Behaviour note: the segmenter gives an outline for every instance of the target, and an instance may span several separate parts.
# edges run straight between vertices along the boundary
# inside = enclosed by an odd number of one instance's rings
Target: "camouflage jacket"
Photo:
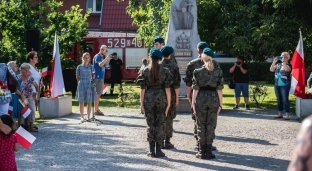
[[[158,79],[155,84],[152,81],[152,77],[151,79],[149,67],[145,67],[142,73],[137,77],[136,82],[139,86],[140,84],[141,89],[148,89],[148,87],[155,87],[170,88],[172,84],[172,77],[170,73],[169,69],[162,67],[159,68],[159,74]]]
[[[178,66],[173,60],[169,59],[164,59],[160,62],[160,66],[163,67],[168,68],[172,76],[172,83],[171,87],[175,89],[180,88],[181,77],[180,74]]]
[[[204,68],[195,69],[193,79],[192,78],[193,82],[192,88],[195,90],[199,90],[201,86],[202,87],[210,87],[215,88],[218,90],[224,89],[222,88],[224,87],[223,84],[224,84],[223,77],[223,73],[221,69],[219,68],[214,68],[214,70],[212,71],[210,71],[203,67]]]
[[[200,55],[199,54],[198,58],[195,59],[191,61],[187,64],[186,71],[186,75],[184,79],[184,81],[188,87],[192,86],[192,82],[193,74],[194,70],[200,68],[204,65],[204,63],[201,59]],[[216,68],[220,68],[219,64],[214,60],[213,61],[214,67]]]

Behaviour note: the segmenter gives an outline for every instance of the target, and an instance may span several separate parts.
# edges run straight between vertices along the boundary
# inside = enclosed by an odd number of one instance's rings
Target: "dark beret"
[[[206,48],[208,48],[208,44],[205,42],[200,42],[197,44],[197,48],[202,50]]]
[[[214,57],[215,57],[215,53],[211,50],[213,49],[207,48],[206,47],[203,51],[203,53],[207,55],[207,56]]]
[[[150,56],[152,59],[161,60],[162,58],[162,52],[156,48],[152,48],[150,51]]]
[[[166,45],[167,46],[163,46],[160,50],[162,52],[163,56],[167,57],[172,54],[174,53],[174,49],[170,46]]]

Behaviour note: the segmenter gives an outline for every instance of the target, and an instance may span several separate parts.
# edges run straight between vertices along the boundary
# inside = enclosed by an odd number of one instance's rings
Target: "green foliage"
[[[267,98],[269,94],[268,93],[268,88],[265,86],[258,84],[254,85],[256,86],[250,86],[250,95],[251,101],[253,101],[259,109],[260,107],[261,109],[261,104],[263,103],[264,99],[266,99]]]
[[[279,55],[284,51],[288,51],[292,53],[296,48],[299,38],[299,33],[298,29],[301,28],[302,32],[306,65],[312,64],[312,58],[308,57],[312,55],[312,0],[254,0],[249,1],[235,0],[196,0],[198,11],[198,31],[202,41],[206,41],[215,51],[219,51],[236,56],[242,55],[248,60],[263,62],[268,58]],[[165,36],[166,34],[172,0],[130,0],[127,10],[128,14],[134,19],[133,23],[139,26],[138,32],[140,37],[144,38],[147,45],[151,45],[151,40],[157,36]]]
[[[121,89],[120,90],[118,96],[117,103],[119,107],[124,107],[127,105],[125,104],[131,105],[135,105],[138,100],[139,102],[140,96],[140,94],[134,90],[134,89],[131,84],[130,86],[122,86],[125,88]]]
[[[25,61],[26,50],[25,35],[26,29],[39,29],[41,32],[41,48],[38,55],[41,61],[38,64],[38,68],[49,66],[51,66],[53,51],[55,32],[59,34],[58,38],[61,58],[64,58],[67,51],[74,44],[80,42],[87,33],[87,25],[88,27],[87,18],[90,13],[83,14],[79,5],[73,6],[62,14],[59,9],[63,5],[63,1],[49,0],[40,0],[35,3],[30,0],[18,1],[20,0],[9,0],[7,1],[3,1],[0,5],[0,31],[2,35],[0,35],[0,62],[6,62],[9,60],[16,60],[20,63]],[[62,59],[65,63],[63,68],[67,68],[70,67],[67,60]]]
[[[274,83],[274,73],[270,72],[269,69],[271,65],[271,63],[263,62],[256,62],[252,63],[248,63],[248,72],[250,80],[251,81],[265,81],[269,83]],[[233,63],[219,63],[221,68],[223,72],[223,76],[226,81],[230,78],[233,77],[232,74],[229,73],[229,69],[233,66]]]

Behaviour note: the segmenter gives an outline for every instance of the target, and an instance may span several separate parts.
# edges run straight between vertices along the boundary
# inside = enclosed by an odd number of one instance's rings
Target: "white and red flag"
[[[103,89],[102,94],[105,94],[108,90],[107,86],[106,85],[105,83],[103,86]]]
[[[33,135],[26,131],[24,128],[20,127],[19,127],[15,134],[17,139],[18,143],[27,150],[28,150],[36,139]]]
[[[303,99],[306,98],[305,93],[305,72],[304,59],[303,44],[301,32],[300,30],[300,36],[298,44],[293,56],[291,63],[292,67],[292,70],[291,75],[292,73],[291,83],[290,94],[292,94]]]
[[[41,76],[43,77],[47,76],[48,72],[48,67],[46,67],[42,69]]]
[[[59,96],[60,95],[65,94],[65,89],[63,77],[61,63],[59,49],[59,45],[57,35],[55,32],[54,50],[53,54],[52,69],[50,83],[51,94],[51,98],[54,98]]]
[[[13,106],[9,106],[8,113],[11,117],[12,116],[13,110]]]
[[[21,115],[25,118],[26,118],[30,115],[31,111],[27,105],[23,107],[20,113],[21,113]]]

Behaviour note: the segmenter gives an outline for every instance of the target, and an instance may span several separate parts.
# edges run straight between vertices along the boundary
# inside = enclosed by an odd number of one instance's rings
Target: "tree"
[[[227,54],[235,56],[245,56],[248,60],[263,61],[270,57],[279,55],[283,51],[294,52],[299,38],[299,27],[302,31],[304,44],[306,64],[312,64],[312,59],[308,58],[312,53],[312,22],[311,18],[312,4],[311,0],[302,0],[298,1],[292,0],[223,0],[197,0],[198,12],[198,31],[202,41],[206,41],[215,51],[222,51]],[[146,40],[147,44],[151,45],[151,40],[158,35],[165,36],[169,19],[169,13],[172,0],[129,0],[129,5],[127,9],[128,14],[134,19],[133,23],[139,26],[138,35]]]
[[[29,0],[19,1],[21,0],[9,0],[1,2],[0,6],[0,32],[2,33],[0,41],[0,62],[7,62],[11,57],[11,60],[16,60],[23,63],[25,60],[26,49],[25,42],[25,33],[26,29],[37,29],[41,30],[41,48],[39,52],[42,61],[39,63],[39,67],[44,67],[49,66],[52,58],[53,50],[54,36],[55,32],[60,33],[59,39],[60,51],[62,58],[64,56],[70,46],[81,41],[83,36],[87,35],[87,25],[88,27],[87,18],[90,13],[83,14],[79,6],[74,6],[69,10],[64,13],[58,12],[63,3],[55,0],[41,0],[34,4]]]

